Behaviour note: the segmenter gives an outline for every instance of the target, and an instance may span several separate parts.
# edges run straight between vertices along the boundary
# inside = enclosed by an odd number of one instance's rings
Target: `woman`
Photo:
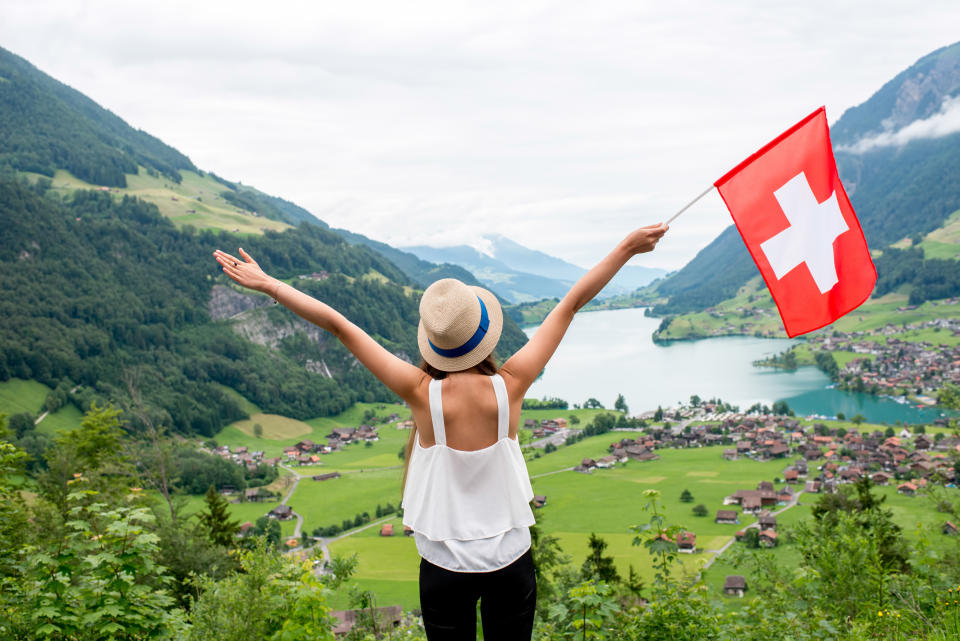
[[[595,296],[633,255],[651,251],[669,227],[662,224],[638,228],[574,285],[524,346],[497,369],[492,355],[502,328],[502,309],[489,291],[446,278],[429,286],[421,299],[418,341],[424,362],[419,369],[395,356],[331,307],[264,273],[241,247],[239,259],[218,250],[213,254],[225,273],[242,286],[266,293],[298,315],[334,334],[375,376],[410,405],[416,427],[410,438],[404,482],[404,524],[413,528],[420,557],[420,600],[428,640],[476,639],[476,605],[479,598],[485,639],[531,639],[536,593],[528,527],[535,522],[529,504],[533,493],[516,438],[523,397],[555,351],[577,311]]]

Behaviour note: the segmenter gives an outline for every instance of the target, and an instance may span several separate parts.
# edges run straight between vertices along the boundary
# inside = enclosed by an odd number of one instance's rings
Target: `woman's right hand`
[[[635,230],[628,235],[623,242],[628,251],[633,255],[652,251],[669,228],[669,226],[659,222],[658,224],[645,226]]]
[[[241,248],[238,248],[242,258],[238,259],[218,249],[214,253],[214,257],[228,276],[242,286],[265,293],[272,294],[271,290],[280,282],[265,273],[254,259]]]

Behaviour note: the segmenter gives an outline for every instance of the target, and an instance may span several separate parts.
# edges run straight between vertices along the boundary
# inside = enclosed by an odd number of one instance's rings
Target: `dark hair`
[[[417,436],[418,429],[414,419],[414,426],[411,430],[404,452],[404,469],[402,478],[401,493],[401,497],[404,489],[408,471],[411,453]],[[494,354],[492,353],[471,369],[482,375],[491,376],[498,373],[499,369]],[[429,376],[433,379],[441,380],[447,377],[451,373],[436,368],[425,361],[421,361],[420,368]]]

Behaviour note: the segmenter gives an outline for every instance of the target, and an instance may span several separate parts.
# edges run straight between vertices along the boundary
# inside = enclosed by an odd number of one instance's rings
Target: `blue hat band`
[[[482,300],[477,296],[480,303],[481,315],[479,325],[472,337],[459,347],[451,349],[445,349],[435,346],[428,338],[428,343],[435,353],[446,358],[454,358],[462,356],[468,353],[481,343],[487,332],[489,327],[489,318],[486,306]]]

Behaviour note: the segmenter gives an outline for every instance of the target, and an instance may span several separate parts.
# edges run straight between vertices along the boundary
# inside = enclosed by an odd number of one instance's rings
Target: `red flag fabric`
[[[876,273],[863,232],[839,178],[831,146],[825,109],[821,107],[747,159],[714,183],[723,199],[778,308],[788,336],[792,337],[821,328],[859,306],[870,296],[876,281]]]

